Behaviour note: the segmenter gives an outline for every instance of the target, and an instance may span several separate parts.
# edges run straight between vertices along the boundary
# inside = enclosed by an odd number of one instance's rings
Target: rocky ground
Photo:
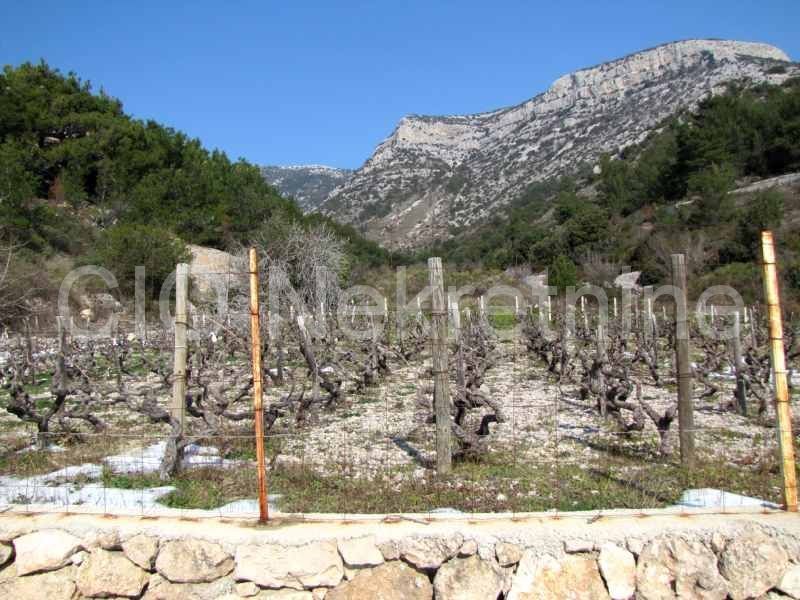
[[[577,382],[558,383],[543,370],[519,341],[506,341],[500,345],[501,361],[488,373],[484,391],[501,402],[507,420],[493,425],[486,462],[459,464],[445,490],[431,478],[434,433],[418,403],[420,387],[428,386],[425,355],[407,365],[394,358],[389,376],[363,393],[349,396],[337,406],[317,409],[301,427],[287,414],[269,431],[268,452],[272,471],[306,469],[324,481],[325,495],[334,494],[329,504],[307,503],[309,494],[291,487],[321,484],[319,480],[276,477],[274,492],[287,494],[290,510],[324,510],[336,505],[334,481],[380,481],[391,486],[384,492],[395,497],[398,509],[407,500],[411,510],[444,507],[509,510],[557,508],[648,507],[673,504],[687,488],[718,488],[775,502],[780,500],[773,415],[743,417],[723,408],[733,392],[729,375],[717,374],[722,387],[716,396],[695,403],[695,421],[699,468],[693,474],[679,474],[676,457],[658,454],[658,434],[649,420],[643,433],[622,434],[598,413],[593,401],[581,399]],[[15,417],[0,410],[1,486],[25,488],[34,481],[46,501],[63,501],[63,494],[46,486],[66,484],[68,479],[79,479],[82,487],[92,484],[157,488],[163,495],[175,489],[149,480],[138,482],[109,480],[108,472],[146,476],[154,472],[160,459],[158,444],[167,432],[118,404],[100,409],[97,414],[110,425],[105,433],[50,447],[44,460],[30,446],[32,429]],[[253,460],[250,426],[247,422],[230,427],[227,439],[199,440],[195,447],[207,448],[188,457],[195,467],[223,470]],[[643,399],[661,412],[675,402],[674,382],[665,365],[662,386],[654,387],[643,372],[634,376],[642,382]],[[85,490],[82,496],[73,484],[71,501],[92,503],[97,495]],[[219,506],[241,499],[242,490],[229,490],[219,498]],[[676,419],[669,433],[673,450],[678,448]],[[131,386],[155,385],[155,378],[143,376]],[[289,390],[267,388],[266,402]],[[472,497],[473,504],[463,504],[459,491]],[[159,493],[147,498],[148,505],[158,501]],[[417,502],[422,487],[427,504]],[[84,468],[65,473],[64,468],[80,466]],[[351,496],[348,503],[363,509]]]

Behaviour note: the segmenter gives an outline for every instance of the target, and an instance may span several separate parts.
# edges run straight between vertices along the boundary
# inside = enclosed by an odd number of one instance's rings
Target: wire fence
[[[631,333],[622,331],[623,314],[615,314],[603,331],[604,362],[597,368],[599,313],[582,303],[571,331],[558,307],[506,299],[504,310],[491,311],[477,295],[448,308],[448,372],[454,426],[452,474],[437,475],[429,302],[412,300],[400,313],[386,300],[369,314],[356,304],[337,306],[271,305],[262,291],[262,319],[266,468],[271,513],[336,515],[414,513],[428,514],[521,513],[545,511],[556,517],[573,511],[623,509],[773,510],[780,507],[783,495],[765,324],[753,308],[743,334],[748,366],[748,408],[742,413],[733,401],[737,381],[728,344],[695,339],[694,437],[698,455],[690,468],[679,461],[671,306],[637,306]],[[78,511],[156,515],[251,516],[258,513],[256,447],[253,430],[248,311],[233,297],[223,315],[214,306],[198,304],[191,309],[186,398],[177,417],[172,403],[174,332],[167,322],[143,328],[132,319],[118,319],[109,338],[64,334],[69,325],[35,328],[34,322],[0,339],[1,378],[0,409],[0,504],[21,510]],[[556,333],[548,338],[536,327],[545,320]],[[231,282],[244,272],[219,272]]]

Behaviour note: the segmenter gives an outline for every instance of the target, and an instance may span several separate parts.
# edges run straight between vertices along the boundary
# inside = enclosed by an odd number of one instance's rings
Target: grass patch
[[[500,330],[509,330],[514,328],[517,324],[517,317],[512,313],[508,313],[503,312],[499,313],[493,313],[488,315],[488,321],[493,328]]]
[[[160,503],[173,508],[198,509],[211,510],[237,500],[257,497],[257,485],[255,468],[245,468],[223,469],[205,468],[187,470],[171,480],[166,484],[174,486],[175,490],[159,500]]]
[[[17,477],[28,477],[43,474],[55,470],[59,467],[55,460],[52,452],[41,450],[20,451],[13,448],[0,454],[0,473]]]
[[[233,501],[245,498],[255,498],[257,494],[257,487],[254,469],[227,469],[202,468],[186,470],[168,481],[162,481],[157,473],[137,474],[117,474],[105,469],[101,480],[105,487],[131,490],[167,486],[171,486],[176,489],[160,499],[159,503],[172,508],[199,509],[214,509]]]
[[[514,461],[507,456],[497,455],[484,461],[455,464],[451,477],[438,479],[430,474],[415,479],[410,472],[391,472],[372,480],[326,476],[307,468],[280,469],[270,472],[270,490],[283,495],[281,509],[288,512],[369,513],[424,512],[437,508],[449,507],[468,512],[517,512],[594,510],[617,508],[659,508],[677,503],[684,489],[714,487],[775,502],[780,502],[780,481],[778,473],[760,466],[721,465],[713,462],[701,463],[690,472],[671,462],[633,465],[629,460],[604,459],[602,464],[552,464],[532,465]]]
[[[109,488],[124,489],[128,490],[158,487],[166,484],[160,480],[158,474],[154,473],[141,474],[115,473],[108,468],[104,468],[102,475],[102,482],[105,487]]]
[[[18,477],[27,477],[44,474],[70,466],[80,465],[86,463],[100,463],[108,456],[124,448],[127,440],[113,436],[91,435],[84,437],[73,437],[68,434],[57,433],[48,435],[49,444],[61,446],[61,451],[29,449],[31,435],[21,435],[14,438],[3,439],[5,447],[0,449],[0,474]]]

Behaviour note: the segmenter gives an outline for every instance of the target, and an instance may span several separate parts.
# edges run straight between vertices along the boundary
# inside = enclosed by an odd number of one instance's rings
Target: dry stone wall
[[[168,526],[159,535],[157,522],[141,533],[98,520],[98,527],[76,526],[68,517],[43,527],[19,517],[0,517],[0,598],[64,600],[87,598],[112,598],[230,600],[242,598],[296,600],[423,600],[644,599],[686,598],[691,599],[800,598],[800,541],[794,528],[760,518],[686,526],[650,527],[644,536],[622,521],[615,523],[615,535],[560,533],[537,521],[517,524],[510,534],[493,538],[486,527],[475,533],[466,521],[460,532],[426,534],[425,526],[364,535],[359,531],[320,529],[320,540],[298,535],[302,543],[290,544],[293,525],[277,526],[279,531],[251,530],[247,537],[229,535],[224,526],[188,528],[178,534]],[[535,531],[550,531],[540,537]]]

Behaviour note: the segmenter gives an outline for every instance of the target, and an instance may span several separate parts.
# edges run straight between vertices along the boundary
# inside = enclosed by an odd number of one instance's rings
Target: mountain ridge
[[[685,40],[661,45],[561,76],[546,90],[519,104],[470,115],[407,115],[400,120],[390,135],[378,144],[371,157],[352,176],[333,189],[320,209],[323,213],[362,228],[371,237],[392,247],[413,248],[437,239],[446,239],[451,229],[481,222],[521,195],[532,184],[566,174],[581,165],[592,166],[601,153],[617,154],[622,148],[640,142],[666,118],[697,103],[735,81],[780,83],[798,70],[785,52],[769,44],[723,40]]]
[[[332,190],[346,181],[353,174],[353,170],[318,164],[309,164],[307,165],[265,165],[261,167],[262,176],[283,195],[294,198],[297,203],[304,212],[313,212],[325,201]]]

